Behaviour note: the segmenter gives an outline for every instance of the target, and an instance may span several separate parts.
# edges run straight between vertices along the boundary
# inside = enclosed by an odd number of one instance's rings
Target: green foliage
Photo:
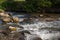
[[[51,1],[47,0],[40,0],[40,6],[43,7],[51,7],[52,4]]]
[[[52,2],[56,4],[56,3],[60,3],[60,0],[51,0]]]
[[[12,1],[14,0],[8,0],[4,2],[0,5],[5,9],[3,10],[15,10],[13,9],[17,7],[14,6],[16,6],[14,2]]]
[[[27,11],[28,12],[32,12],[36,10],[36,5],[34,5],[35,3],[34,2],[36,1],[28,0],[23,4],[23,9]]]
[[[0,9],[5,9],[2,7],[2,3],[6,1],[7,0],[0,0]]]
[[[24,0],[13,0],[18,2],[21,1],[26,1]]]
[[[24,2],[17,1],[11,0],[7,0],[2,3],[0,8],[3,8],[5,10],[10,10],[19,11],[20,10],[28,12],[36,12],[40,10],[42,8],[51,7],[51,2],[48,0],[27,0]],[[2,2],[2,1],[1,0],[1,2]]]
[[[0,12],[4,12],[4,10],[2,9],[0,9]]]
[[[0,0],[0,4],[1,4],[7,0]]]
[[[51,0],[52,4],[52,7],[55,7],[60,8],[60,0]]]
[[[50,7],[58,4],[59,6],[60,4],[60,0],[30,0],[20,1],[8,0],[0,0],[0,9],[2,9],[12,11],[19,11],[23,10],[21,11],[32,12],[37,12],[45,9],[46,8],[50,8]]]
[[[25,3],[23,8],[27,11],[30,12],[35,12],[40,10],[44,8],[45,8],[49,7],[47,8],[51,7],[52,4],[50,0],[26,0],[26,3]]]

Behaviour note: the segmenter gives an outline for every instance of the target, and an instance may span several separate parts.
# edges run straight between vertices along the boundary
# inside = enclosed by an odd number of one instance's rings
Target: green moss
[[[16,1],[26,1],[24,0],[13,0]]]
[[[0,9],[0,12],[4,12],[4,10],[2,9]]]

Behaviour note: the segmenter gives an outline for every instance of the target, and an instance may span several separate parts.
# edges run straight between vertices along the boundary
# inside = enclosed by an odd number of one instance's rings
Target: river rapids
[[[43,40],[60,40],[60,21],[49,21],[51,22],[45,21],[38,21],[38,19],[34,19],[33,21],[25,22],[21,22],[20,25],[21,26],[25,27],[24,28],[24,30],[28,30],[31,34],[25,34],[26,36],[26,40],[36,40],[34,39],[38,37],[41,38]],[[22,19],[24,18],[20,18],[20,21],[24,20]],[[36,20],[37,20],[37,21],[36,22]]]
[[[27,23],[23,24],[20,25],[24,27],[24,30],[26,30],[30,31],[32,35],[26,34],[27,38],[26,40],[32,40],[37,37],[39,37],[43,40],[60,40],[60,28],[59,30],[60,26],[60,21],[53,21],[49,22],[43,21],[37,21],[39,22],[29,23],[31,24]]]

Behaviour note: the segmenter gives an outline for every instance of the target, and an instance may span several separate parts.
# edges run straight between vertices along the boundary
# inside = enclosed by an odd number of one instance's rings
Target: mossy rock
[[[0,9],[0,13],[3,12],[5,11],[2,9]]]

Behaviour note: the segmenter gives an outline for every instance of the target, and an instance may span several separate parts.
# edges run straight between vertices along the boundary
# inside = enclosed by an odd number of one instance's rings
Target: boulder
[[[44,21],[53,21],[57,19],[54,18],[45,18]]]
[[[11,19],[9,18],[3,18],[2,21],[6,23],[11,22]]]
[[[19,18],[17,17],[13,17],[13,22],[18,23],[19,22]]]
[[[5,13],[0,13],[0,16],[5,17],[10,17],[9,14]]]
[[[0,13],[0,16],[5,16],[5,14],[4,13]]]
[[[9,26],[9,29],[12,31],[16,31],[16,27]]]
[[[7,14],[5,14],[5,17],[11,17]]]

